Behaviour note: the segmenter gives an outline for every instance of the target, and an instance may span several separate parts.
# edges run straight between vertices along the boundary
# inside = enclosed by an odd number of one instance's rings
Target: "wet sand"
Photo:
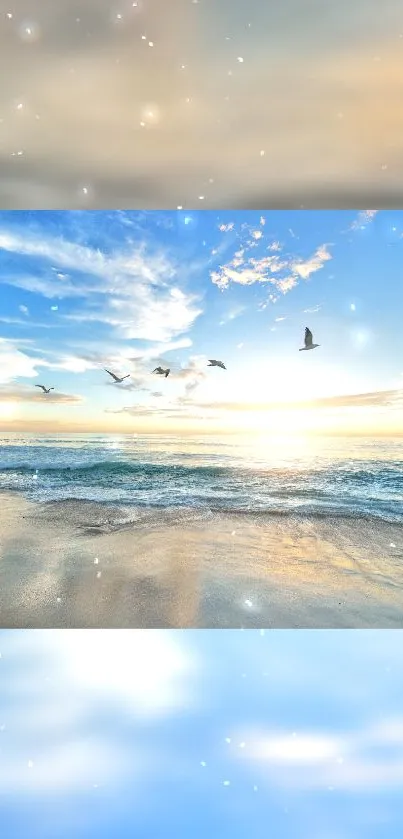
[[[0,626],[4,628],[94,627],[315,628],[403,628],[403,525],[347,519],[299,519],[294,516],[264,519],[225,515],[178,524],[129,527],[112,533],[85,532],[66,514],[52,518],[46,505],[35,505],[15,493],[0,494]]]

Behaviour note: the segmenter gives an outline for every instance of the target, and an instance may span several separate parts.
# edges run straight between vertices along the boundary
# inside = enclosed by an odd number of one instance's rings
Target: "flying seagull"
[[[120,377],[116,376],[114,373],[104,368],[105,372],[107,372],[113,379],[116,383],[120,383],[124,381],[123,380],[131,376],[129,375],[131,374],[124,375],[126,376]]]
[[[53,387],[49,388],[47,388],[43,385],[37,385],[39,384],[35,385],[35,386],[42,389],[44,393],[49,394],[51,390],[55,390],[54,389]]]
[[[159,375],[165,375],[166,378],[170,373],[170,368],[164,369],[160,366],[159,366],[156,368],[151,372],[156,373]]]
[[[222,361],[214,360],[209,359],[209,363],[208,366],[214,366],[219,367],[225,370],[227,369],[223,363]]]
[[[312,333],[308,327],[306,327],[305,330],[305,346],[298,351],[311,350],[321,345],[314,343],[313,342],[313,337]]]

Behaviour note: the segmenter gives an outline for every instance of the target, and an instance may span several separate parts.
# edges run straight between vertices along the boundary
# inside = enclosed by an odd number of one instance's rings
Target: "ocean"
[[[7,433],[0,436],[0,490],[21,493],[31,500],[45,504],[55,511],[69,507],[81,525],[106,531],[158,521],[174,522],[226,513],[262,517],[285,515],[309,517],[332,517],[363,518],[403,524],[403,440],[349,438],[265,439],[194,437],[121,436],[88,434],[36,436]]]

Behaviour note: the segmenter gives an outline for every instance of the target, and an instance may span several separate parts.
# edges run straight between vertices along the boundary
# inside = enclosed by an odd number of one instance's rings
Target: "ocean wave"
[[[157,475],[175,471],[178,475],[189,476],[197,475],[204,476],[223,476],[250,475],[252,471],[260,481],[265,478],[287,477],[290,479],[303,477],[310,478],[327,476],[336,483],[342,483],[347,477],[350,482],[365,483],[376,480],[398,482],[403,486],[403,461],[395,461],[391,464],[376,463],[366,468],[361,467],[355,468],[351,465],[334,465],[328,468],[285,467],[257,468],[255,464],[235,468],[231,465],[204,464],[190,465],[165,462],[113,460],[97,460],[74,464],[58,463],[44,463],[43,460],[28,462],[0,463],[0,472],[15,472],[23,474],[39,473],[43,475],[60,475],[73,478],[87,474],[91,476],[102,474],[122,476],[146,473]]]
[[[240,466],[225,462],[217,463],[215,458],[196,458],[197,462],[175,462],[163,453],[154,460],[149,452],[126,459],[110,456],[104,450],[95,461],[93,450],[73,454],[72,449],[47,452],[39,447],[31,449],[29,457],[26,451],[14,451],[15,463],[12,455],[0,461],[0,490],[18,491],[34,501],[42,503],[89,503],[142,510],[172,510],[174,515],[183,508],[193,511],[192,515],[227,513],[241,515],[291,515],[363,518],[367,517],[385,521],[403,522],[403,461],[396,459],[388,462],[372,460],[292,464],[288,467],[244,463]]]
[[[163,506],[159,504],[144,504],[116,506],[105,501],[96,502],[80,498],[71,497],[45,501],[36,507],[32,514],[36,521],[47,521],[63,525],[72,525],[84,535],[100,535],[129,529],[177,527],[219,519],[228,519],[251,523],[256,527],[262,527],[274,520],[286,522],[321,521],[335,524],[345,521],[351,523],[356,520],[369,523],[402,524],[401,518],[385,511],[368,511],[333,505],[324,510],[308,506],[297,509],[286,509],[274,506],[270,509],[240,508],[224,505],[183,505]]]

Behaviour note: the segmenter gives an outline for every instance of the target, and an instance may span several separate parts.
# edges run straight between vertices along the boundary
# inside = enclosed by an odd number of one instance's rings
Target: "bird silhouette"
[[[163,375],[167,378],[170,373],[170,368],[164,369],[160,366],[159,366],[156,368],[151,372],[156,373],[159,375]]]
[[[40,388],[41,388],[45,394],[51,393],[50,392],[50,391],[55,389],[54,387],[48,388],[47,388],[43,385],[38,385],[38,384],[34,386]]]
[[[123,382],[126,378],[130,377],[130,374],[124,375],[126,376],[120,377],[116,376],[114,373],[104,368],[105,372],[106,372],[113,378],[114,382],[119,383]]]
[[[308,327],[306,327],[305,330],[305,336],[304,343],[305,341],[305,346],[298,351],[301,351],[310,350],[320,346],[319,344],[313,343],[313,337],[312,333]]]
[[[213,360],[209,359],[209,363],[208,366],[214,366],[219,367],[225,370],[227,369],[223,363],[222,361],[217,360]]]

